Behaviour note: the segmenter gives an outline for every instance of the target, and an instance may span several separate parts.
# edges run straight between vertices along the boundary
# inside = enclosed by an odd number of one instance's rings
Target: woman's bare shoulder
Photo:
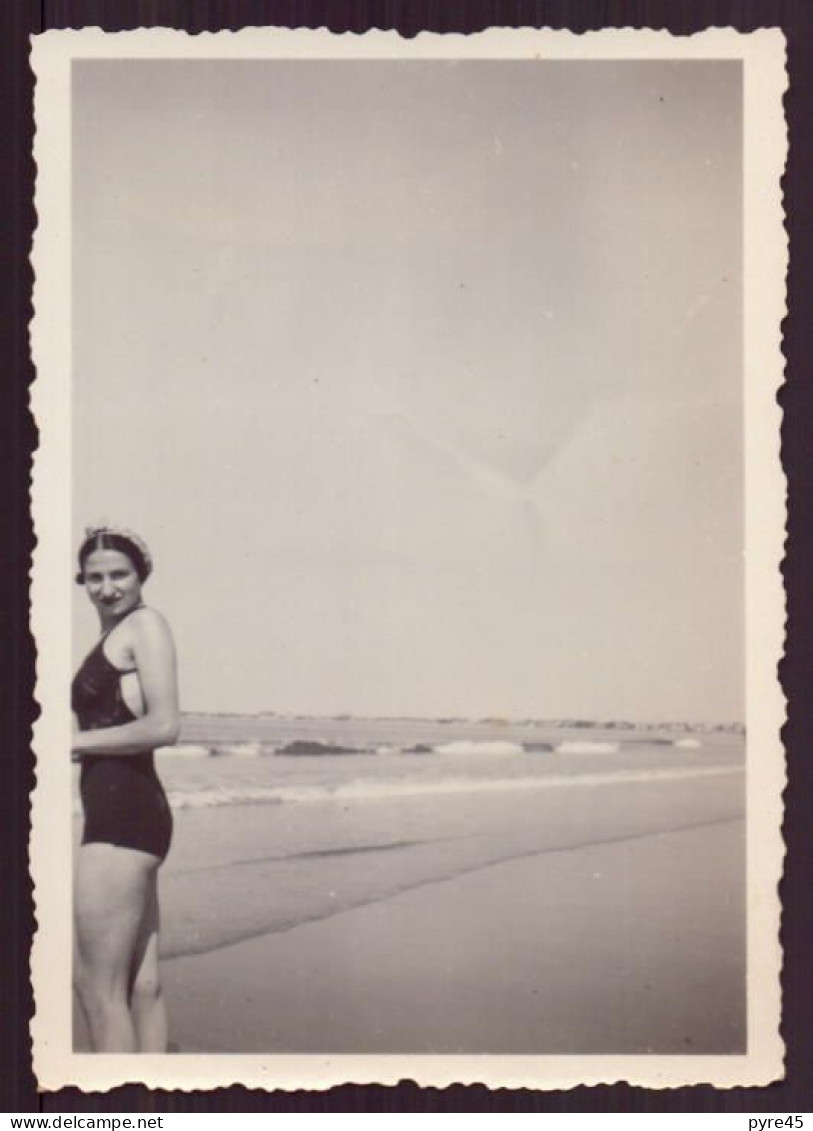
[[[126,624],[133,634],[133,639],[172,639],[170,627],[165,617],[157,610],[148,606],[142,606],[132,612],[127,619]]]

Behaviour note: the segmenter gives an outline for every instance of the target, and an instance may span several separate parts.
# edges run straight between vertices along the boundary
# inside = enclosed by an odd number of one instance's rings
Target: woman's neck
[[[144,607],[143,602],[140,602],[121,614],[111,614],[107,617],[100,611],[101,636],[107,636],[131,614],[139,609]]]

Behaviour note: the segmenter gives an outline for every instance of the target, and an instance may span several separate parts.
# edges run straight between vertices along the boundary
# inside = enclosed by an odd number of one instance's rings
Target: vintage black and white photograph
[[[422,38],[255,32],[193,41],[178,33],[47,33],[35,47],[39,173],[34,408],[42,436],[33,486],[38,540],[34,609],[41,711],[32,844],[37,903],[35,1053],[43,1086],[130,1081],[180,1086],[395,1079],[508,1081],[546,1087],[622,1078],[651,1084],[767,1082],[781,1073],[777,936],[781,806],[782,483],[777,456],[784,251],[779,184],[784,157],[782,36],[715,32],[679,42],[649,33]]]

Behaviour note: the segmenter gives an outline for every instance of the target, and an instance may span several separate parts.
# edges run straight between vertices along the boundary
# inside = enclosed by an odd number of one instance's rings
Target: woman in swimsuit
[[[95,1052],[167,1051],[167,1021],[158,972],[158,869],[168,852],[172,831],[171,811],[154,767],[153,749],[177,741],[179,721],[175,652],[171,632],[160,614],[142,603],[142,586],[151,571],[151,557],[142,540],[131,532],[106,526],[89,529],[79,551],[78,583],[83,585],[101,620],[101,639],[83,662],[72,684],[72,706],[77,723],[72,746],[74,758],[81,761],[80,791],[85,821],[75,880],[76,957],[75,981]]]

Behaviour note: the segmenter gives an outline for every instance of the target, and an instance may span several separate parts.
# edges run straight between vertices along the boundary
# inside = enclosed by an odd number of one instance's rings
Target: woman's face
[[[92,552],[85,561],[83,573],[85,587],[91,601],[105,621],[120,619],[141,602],[141,583],[134,565],[128,556],[118,551],[109,549],[100,549]]]

